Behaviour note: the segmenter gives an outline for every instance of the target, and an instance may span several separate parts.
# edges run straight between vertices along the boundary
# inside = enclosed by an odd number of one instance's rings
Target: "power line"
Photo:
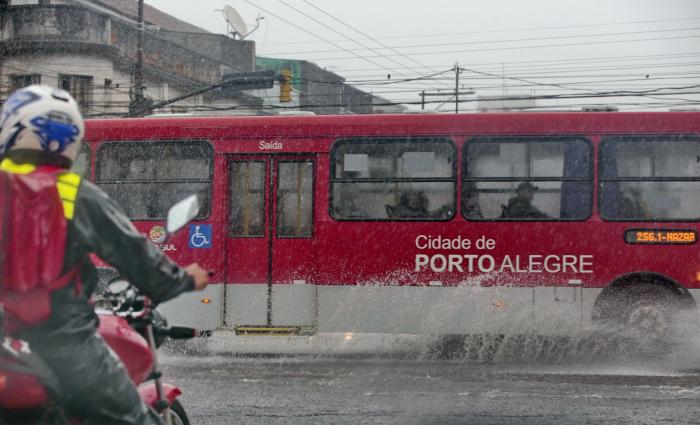
[[[600,85],[604,83],[617,82],[649,81],[646,79],[634,78],[626,80],[603,80],[581,81],[567,82],[568,86],[575,85]],[[386,82],[375,84],[364,84],[369,87],[377,87],[386,86],[389,84],[404,84],[411,81],[420,80],[451,71],[447,70],[440,73],[398,81]],[[414,93],[422,89],[417,86],[415,87],[405,87],[401,90],[382,90],[371,93],[366,93],[366,95],[379,94],[406,93]],[[546,88],[551,86],[558,87],[560,85],[551,83],[529,82],[526,80],[522,80],[526,84],[514,85],[510,86],[511,88],[542,87]],[[300,80],[317,84],[321,84],[339,86],[347,86],[342,83],[322,81],[323,80],[301,79]],[[653,90],[675,90],[684,88],[686,86],[655,87]],[[302,95],[308,98],[317,97],[327,97],[326,93],[313,94],[303,93]],[[488,79],[501,79],[502,75],[483,73],[478,74],[482,74]],[[502,85],[476,85],[473,87],[481,89],[497,88]],[[94,88],[87,91],[88,94],[97,94],[102,92],[102,89]],[[700,78],[700,74],[690,74],[695,76],[691,78],[689,75],[684,79],[696,80]],[[276,96],[272,95],[268,96],[263,96],[256,94],[257,97],[274,99]],[[127,87],[119,93],[127,94]],[[664,78],[671,80],[678,80],[678,76],[673,78]],[[652,80],[665,80],[657,77]],[[506,77],[516,80],[519,80],[515,77]],[[115,104],[119,102],[115,100],[111,102]],[[575,90],[584,90],[577,88]],[[564,87],[568,89],[571,87]]]
[[[593,98],[598,97],[647,97],[642,94],[628,94],[610,93],[608,96],[600,95],[593,96],[589,95],[554,95],[534,96],[531,98],[537,100],[554,99],[563,100]],[[292,109],[337,108],[349,106],[345,103],[339,103],[335,104],[322,104],[324,105],[311,104],[287,106],[281,105],[263,105],[261,109],[268,109],[273,110],[277,109],[286,110]],[[403,102],[382,102],[360,103],[354,103],[350,105],[354,107],[367,106],[389,106],[412,105],[419,105],[421,101],[405,101]],[[238,110],[246,110],[259,109],[248,105],[240,105],[225,107],[219,107],[200,105],[194,107],[204,110],[215,111]],[[521,97],[506,96],[499,98],[494,97],[492,100],[520,100]],[[700,94],[700,91],[690,91],[688,92],[673,93],[663,94],[664,95],[693,94]],[[458,103],[473,103],[477,101],[476,99],[463,99]],[[426,101],[425,104],[437,104],[444,103],[443,101]],[[552,107],[543,105],[536,108],[544,109]],[[633,105],[644,105],[644,103],[637,103]],[[579,104],[571,104],[575,106],[582,106]],[[656,96],[661,96],[661,93]]]
[[[525,77],[538,79],[545,78],[577,79],[586,78],[592,79],[584,83],[628,81],[651,81],[672,79],[677,80],[692,79],[697,78],[700,68],[697,69],[680,72],[632,73],[616,74],[590,74],[556,75],[517,73],[517,77]],[[377,86],[382,85],[386,85],[384,80],[370,79],[365,80],[349,80],[345,82],[351,82],[355,85]],[[502,79],[502,75],[495,73],[484,73],[485,76],[479,77],[468,77],[472,80],[485,79],[487,80],[495,78]],[[455,78],[435,76],[416,77],[416,79],[423,79],[451,81]],[[617,78],[617,80],[600,80],[604,78]],[[411,81],[411,78],[399,81],[402,83]],[[572,72],[574,71],[561,70],[561,72]],[[570,81],[565,84],[575,84]],[[627,78],[623,80],[619,78]]]
[[[526,64],[542,64],[542,65],[555,63],[568,63],[572,64],[579,63],[595,63],[601,61],[619,61],[623,62],[628,61],[633,61],[641,59],[651,59],[658,58],[658,59],[674,57],[699,56],[700,52],[689,52],[685,53],[666,54],[644,55],[619,56],[609,57],[594,57],[571,59],[543,59],[519,61],[510,61],[506,63],[510,66],[521,64],[526,67]],[[472,62],[470,66],[501,66],[503,62]],[[371,71],[375,68],[346,68],[343,72],[344,74],[359,72]]]
[[[188,107],[188,110],[206,112],[244,110],[255,111],[264,111],[296,109],[313,109],[333,107],[338,108],[349,106],[344,103],[342,104],[316,105],[316,104],[301,105],[292,107],[279,105],[266,105],[261,108],[256,108],[249,105],[242,105],[227,107],[215,107],[203,105],[199,105]],[[621,106],[632,106],[634,107],[626,110],[644,110],[688,106],[700,105],[700,101],[684,101],[682,102],[617,102],[616,105]],[[529,108],[522,112],[542,110],[560,109],[567,108],[580,110],[582,104],[572,104],[559,104],[554,106],[548,105],[537,105]],[[356,103],[349,105],[353,107],[384,106],[398,106],[410,104],[417,105],[421,102],[411,101],[407,101],[401,102],[386,102]],[[108,117],[113,117],[121,115],[121,113],[111,112],[99,113],[85,115],[87,118]],[[474,100],[467,99],[465,100],[459,100],[460,104],[467,103],[474,103]],[[441,101],[426,101],[430,104],[445,103]],[[495,101],[502,100],[511,100],[508,98],[499,99],[494,98]]]
[[[588,24],[564,26],[530,27],[515,29],[504,29],[481,31],[455,32],[430,34],[420,34],[402,35],[382,37],[383,40],[394,39],[417,38],[423,39],[428,38],[461,35],[483,34],[494,33],[519,32],[526,32],[548,30],[599,27],[629,25],[650,24],[674,22],[696,21],[700,20],[700,17],[691,17],[691,18],[656,20],[630,21],[624,22],[616,22],[597,24]],[[268,45],[282,45],[311,44],[315,42],[310,41],[302,42],[288,42],[268,43]]]
[[[603,98],[645,97],[658,96],[673,96],[689,94],[700,94],[700,84],[696,85],[679,87],[666,87],[648,90],[633,91],[629,90],[624,91],[622,90],[604,91],[593,93],[574,93],[539,95],[530,96],[530,98],[537,100],[560,99],[589,99],[598,97]],[[521,100],[522,96],[507,95],[494,98],[492,99],[501,100]],[[273,105],[271,106],[287,109],[296,109],[304,106],[304,105]],[[420,104],[420,101],[409,100],[400,102],[388,102],[391,104]],[[316,107],[323,106],[345,106],[345,102],[341,104],[311,104],[306,106],[312,106]],[[477,101],[477,99],[465,99],[458,102],[463,103],[468,103]],[[428,103],[441,103],[441,101],[425,102]],[[670,91],[666,93],[658,93],[663,90]],[[273,99],[276,97],[262,97],[268,99]],[[241,106],[245,108],[250,106]]]
[[[599,71],[640,70],[645,70],[644,74],[651,73],[651,70],[666,68],[697,67],[700,66],[700,62],[676,62],[674,63],[650,64],[644,63],[632,65],[588,66],[590,67],[583,67],[579,66],[571,67],[508,67],[509,71],[516,71],[522,76],[536,74],[543,75],[557,73],[573,73],[585,71]]]
[[[686,31],[695,31],[700,30],[699,26],[690,28],[639,31],[592,34],[557,36],[497,40],[471,41],[466,41],[442,43],[418,44],[398,46],[393,46],[396,48],[418,48],[441,47],[467,45],[474,45],[485,44],[522,42],[551,40],[570,39],[596,37],[606,37],[632,35],[641,34]],[[268,53],[269,55],[292,54],[304,54],[333,53],[339,51],[335,49],[332,50],[315,50],[291,51]],[[363,51],[363,49],[348,49],[352,51]],[[394,48],[384,45],[383,46],[387,49],[393,50]]]
[[[579,67],[565,68],[561,68],[533,69],[533,73],[521,72],[517,74],[518,77],[541,78],[603,78],[631,76],[636,77],[640,74],[612,74],[608,73],[604,74],[576,75],[548,75],[551,71],[561,73],[592,70],[605,70],[609,71],[637,69],[652,69],[656,67],[675,67],[700,66],[700,62],[693,62],[691,63],[672,63],[657,65],[651,65],[643,64],[639,66],[614,66],[595,68],[583,68]],[[322,80],[303,78],[297,79],[300,81],[310,82],[318,84],[335,85],[348,85],[346,84],[358,85],[377,86],[399,84],[416,80],[431,80],[436,81],[440,80],[439,75],[452,71],[449,69],[439,73],[427,75],[419,75],[415,77],[388,81],[384,78],[378,79],[346,79],[343,83],[331,82]],[[148,84],[148,88],[191,88],[192,84]],[[655,72],[654,77],[650,77],[645,80],[664,79],[658,76],[670,75],[691,76],[696,74],[690,74],[686,71],[673,73],[665,72]],[[494,78],[502,78],[502,76],[496,73],[491,73]],[[117,83],[122,84],[131,82],[125,81],[115,81],[112,83]],[[453,81],[452,77],[443,79]],[[95,88],[104,88],[102,85]],[[507,69],[511,70],[514,68],[510,67]]]
[[[357,49],[360,50],[369,50],[373,52],[381,55],[377,50],[373,48],[359,42],[351,39],[346,35],[311,16],[299,9],[291,5],[287,2],[283,0],[276,0],[279,2],[303,16],[309,19],[325,28],[330,30],[335,33],[356,44],[360,45],[364,49]],[[392,60],[394,63],[403,68],[406,66],[396,61]],[[354,50],[352,49],[347,49],[343,48],[342,50],[347,51]]]
[[[364,50],[368,50],[377,54],[382,55],[379,51],[373,48],[362,43],[352,39],[346,35],[335,29],[329,26],[317,19],[309,15],[303,11],[291,5],[284,0],[277,0],[282,4],[325,28],[330,30],[337,34],[342,36],[356,44],[363,46]],[[405,65],[390,57],[385,58],[397,65],[403,69],[409,68],[405,66]],[[320,9],[307,2],[306,3],[327,15],[333,17]]]
[[[437,76],[452,71],[446,70],[439,73],[392,81],[379,81],[373,82],[369,80],[364,83],[357,81],[359,86],[377,87],[400,84],[428,79],[433,79]],[[597,80],[568,82],[565,84],[572,85],[582,84],[585,85],[599,85],[603,83],[633,81],[648,81],[669,79],[678,81],[679,77],[668,78],[658,77],[648,79],[640,78],[635,78],[627,80]],[[532,87],[546,87],[551,86],[558,87],[563,84],[545,83],[525,80],[514,77],[506,77],[514,80],[524,82],[525,84],[510,86],[515,88]],[[298,80],[317,84],[341,86],[347,85],[340,82],[331,82],[320,80],[308,79],[301,78]],[[469,69],[469,71],[476,72],[488,79],[503,79],[502,75],[495,74]],[[385,91],[376,92],[377,94],[409,92],[414,92],[420,90],[420,87],[410,89]],[[100,93],[106,88],[101,88],[93,87],[88,90],[87,94],[95,94]],[[684,79],[697,79],[700,74],[694,74],[682,73]],[[495,88],[500,86],[481,85],[476,88]],[[124,87],[119,93],[126,94],[129,87]],[[320,94],[316,95],[304,94],[309,97],[320,96],[326,96],[326,94]],[[605,76],[597,75],[592,75],[588,78],[600,78]],[[571,78],[580,78],[583,76],[561,76]],[[150,88],[166,86],[149,85]],[[674,87],[662,88],[659,89],[674,89]],[[176,87],[169,84],[168,87]],[[108,88],[111,90],[118,90],[113,88]]]
[[[626,43],[632,43],[652,41],[676,40],[681,39],[700,38],[700,35],[690,35],[686,36],[663,37],[653,38],[643,38],[631,40],[620,40],[598,41],[575,43],[547,44],[542,45],[520,46],[512,46],[492,48],[475,49],[455,50],[439,51],[425,52],[407,53],[405,54],[413,56],[422,55],[454,54],[493,51],[500,51],[518,49],[528,49],[549,48],[566,47],[615,44]],[[353,58],[347,57],[330,57],[323,60],[347,60]],[[364,56],[366,60],[377,56]],[[383,56],[394,56],[389,54]]]
[[[303,32],[313,36],[342,50],[347,51],[353,55],[353,57],[361,59],[367,61],[380,68],[387,69],[382,65],[365,56],[359,55],[344,48],[335,43],[317,35],[309,31],[304,28],[289,21],[255,4],[249,0],[242,0],[250,5],[260,10],[269,15],[274,17]]]
[[[325,11],[307,0],[301,0],[305,3],[329,17],[334,20],[340,23],[348,28],[380,45],[401,56],[407,59],[411,62],[419,66],[424,69],[432,70],[434,71],[435,69],[427,66],[420,62],[387,45],[352,26]]]

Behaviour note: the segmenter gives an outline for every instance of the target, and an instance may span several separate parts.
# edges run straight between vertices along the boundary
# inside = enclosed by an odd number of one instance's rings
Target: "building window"
[[[543,137],[524,138],[492,138],[471,140],[465,145],[462,193],[462,212],[467,220],[584,220],[590,215],[592,202],[592,150],[589,142],[582,139]]]
[[[334,218],[344,220],[390,220],[394,221],[417,220],[447,220],[453,217],[455,209],[455,168],[456,148],[448,139],[406,138],[375,140],[364,139],[339,141],[334,147],[332,154],[332,195],[331,214]]]
[[[608,220],[657,221],[662,220],[700,220],[700,142],[697,138],[672,136],[664,137],[646,137],[630,136],[608,139],[603,141],[599,150],[600,182],[599,193],[601,217]]]
[[[34,84],[40,84],[41,80],[41,76],[38,74],[29,74],[25,75],[10,75],[11,91],[13,92],[17,90],[28,86]]]
[[[73,96],[80,106],[83,112],[87,111],[89,108],[91,96],[91,89],[93,80],[93,76],[75,75],[59,75],[58,79],[60,88],[68,92]]]

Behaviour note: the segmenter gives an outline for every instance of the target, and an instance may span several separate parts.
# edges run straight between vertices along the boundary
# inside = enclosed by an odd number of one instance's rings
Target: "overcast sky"
[[[457,61],[465,69],[460,76],[463,90],[475,89],[477,95],[463,96],[466,100],[482,96],[516,95],[559,96],[564,98],[538,101],[541,106],[562,107],[574,104],[608,103],[606,99],[570,99],[595,93],[652,91],[641,97],[610,98],[624,109],[674,104],[683,104],[686,98],[697,102],[700,82],[700,0],[499,0],[477,1],[435,0],[428,1],[406,0],[197,0],[145,0],[151,5],[181,19],[216,33],[226,33],[226,23],[221,10],[226,4],[234,7],[252,29],[257,15],[264,16],[261,27],[248,38],[255,41],[258,55],[309,60],[345,77],[349,83],[397,102],[417,102],[421,91],[454,90],[455,72],[449,71]],[[461,109],[474,110],[474,103],[464,103]],[[401,83],[400,79],[418,79]],[[444,71],[440,76],[426,77]]]

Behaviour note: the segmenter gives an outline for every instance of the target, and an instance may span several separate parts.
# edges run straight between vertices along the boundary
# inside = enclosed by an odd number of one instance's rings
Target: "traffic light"
[[[279,102],[292,102],[292,72],[288,69],[283,69],[281,72]]]

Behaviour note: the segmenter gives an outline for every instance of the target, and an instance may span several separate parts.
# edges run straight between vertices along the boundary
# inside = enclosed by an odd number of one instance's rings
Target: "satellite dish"
[[[244,21],[237,11],[233,7],[226,5],[223,10],[224,15],[227,22],[233,29],[234,32],[239,35],[241,39],[245,38],[248,34],[248,30],[246,25]]]

